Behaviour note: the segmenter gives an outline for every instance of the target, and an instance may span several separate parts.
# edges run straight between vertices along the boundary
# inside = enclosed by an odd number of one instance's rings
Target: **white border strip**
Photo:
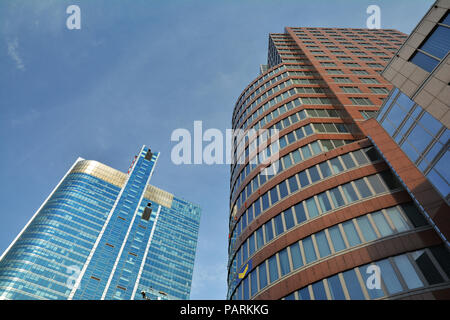
[[[135,286],[134,286],[132,295],[130,299],[130,300],[134,300],[135,295],[138,287],[143,270],[146,261],[150,246],[157,223],[162,205],[159,205],[158,210],[156,214],[155,220],[150,234],[148,242],[146,247],[141,265],[139,269],[138,275],[136,279]]]
[[[124,239],[122,243],[121,247],[117,256],[111,272],[108,280],[102,295],[101,300],[104,300],[115,272],[124,248],[128,240],[129,235],[134,223],[136,217],[143,199],[146,188],[146,187],[150,181],[151,178],[154,170],[155,169],[157,160],[158,160],[159,154],[158,154],[154,162],[153,166],[145,184],[142,191],[140,199],[136,208]],[[136,163],[138,162],[137,160]]]
[[[129,179],[135,168],[138,161],[138,158],[137,158],[129,175],[128,175],[125,183],[116,199],[116,200],[100,232],[94,245],[89,254],[88,258],[87,258],[83,267],[68,297],[68,300],[72,300],[75,293],[79,286],[88,266],[90,263],[94,253],[95,252],[102,237],[106,228],[119,201],[120,200],[124,190],[128,183]],[[142,152],[145,147],[145,144],[141,149],[138,157],[140,157]]]

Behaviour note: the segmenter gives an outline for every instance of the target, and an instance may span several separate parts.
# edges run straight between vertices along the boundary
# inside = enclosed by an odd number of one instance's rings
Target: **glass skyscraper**
[[[0,299],[144,299],[189,299],[200,218],[200,207],[149,184],[159,155],[143,145],[126,174],[98,162],[79,158],[69,170],[22,231],[3,254],[0,261]]]

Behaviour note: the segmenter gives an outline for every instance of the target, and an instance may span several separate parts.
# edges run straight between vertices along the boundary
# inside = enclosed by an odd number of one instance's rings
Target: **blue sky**
[[[169,158],[174,142],[169,141],[172,131],[177,128],[193,129],[193,120],[203,120],[203,129],[214,128],[224,130],[231,127],[231,116],[235,101],[241,92],[258,74],[259,65],[267,61],[268,32],[284,32],[284,27],[366,27],[366,8],[372,3],[381,7],[381,28],[393,28],[409,34],[434,1],[426,0],[367,1],[363,0],[303,1],[220,1],[92,0],[86,1],[42,0],[38,1],[2,0],[0,7],[0,252],[4,251],[48,195],[77,157],[96,160],[123,171],[127,170],[134,156],[144,143],[161,154],[151,183],[202,206],[202,218],[191,295],[191,299],[223,299],[226,295],[226,275],[228,224],[229,165],[174,165]],[[81,30],[67,30],[66,25],[66,7],[75,3],[81,7]]]

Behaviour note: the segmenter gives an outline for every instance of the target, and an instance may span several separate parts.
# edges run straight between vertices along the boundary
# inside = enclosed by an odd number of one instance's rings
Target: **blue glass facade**
[[[448,163],[450,163],[449,145],[450,131],[441,122],[437,120],[419,105],[399,90],[396,87],[391,93],[387,101],[378,115],[377,120],[398,144],[407,155],[418,167],[441,194],[448,202],[450,190],[450,178],[448,170]]]
[[[143,299],[142,291],[151,299],[189,299],[200,217],[200,207],[174,196],[149,184],[159,153],[152,153],[145,145],[134,160],[127,175],[97,162],[78,159],[21,233],[1,257],[0,264],[0,299]]]

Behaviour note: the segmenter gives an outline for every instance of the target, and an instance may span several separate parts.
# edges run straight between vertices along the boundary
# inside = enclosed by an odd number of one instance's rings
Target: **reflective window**
[[[310,219],[319,215],[318,209],[316,204],[314,200],[314,198],[310,198],[305,201],[309,216]]]
[[[365,298],[360,285],[354,269],[347,271],[343,273],[344,280],[346,284],[349,295],[351,300],[365,300]]]
[[[262,248],[264,245],[263,228],[264,227],[260,227],[256,232],[257,246],[258,249]]]
[[[339,207],[345,205],[345,203],[343,199],[340,190],[339,192],[339,188],[336,187],[336,188],[329,190],[331,198],[333,202],[335,207]]]
[[[394,225],[394,226],[397,231],[397,232],[401,232],[409,230],[410,228],[407,222],[403,216],[397,208],[394,207],[386,209],[386,212],[389,217]]]
[[[306,216],[303,204],[303,202],[301,202],[294,206],[297,222],[299,224],[304,221],[306,221]]]
[[[312,183],[313,183],[321,179],[317,169],[314,165],[314,167],[312,167],[308,169]]]
[[[338,252],[347,248],[341,234],[339,227],[339,226],[336,225],[328,229],[335,252]]]
[[[319,253],[322,258],[327,256],[331,254],[331,252],[326,236],[325,231],[322,231],[315,234],[315,236],[316,242],[318,247]]]
[[[279,278],[278,271],[278,269],[276,255],[274,255],[268,260],[269,266],[269,271],[270,281],[271,283],[275,281]]]
[[[324,213],[331,210],[331,205],[328,199],[326,192],[320,194],[316,197],[318,197],[319,203],[321,208]]]
[[[283,213],[284,214],[284,218],[286,226],[287,231],[288,230],[294,226],[295,224],[294,218],[292,213],[292,209],[290,208]]]
[[[300,182],[301,187],[303,188],[307,186],[308,184],[309,186],[309,180],[306,174],[306,171],[303,171],[298,174]]]
[[[368,187],[364,179],[357,179],[359,180],[355,180],[354,183],[362,198],[364,198],[368,197],[372,195],[372,193]]]
[[[348,170],[349,169],[350,169],[356,166],[356,165],[350,155],[351,154],[345,154],[341,156],[341,157],[344,163]]]
[[[376,263],[380,268],[381,274],[381,276],[389,294],[394,294],[402,291],[403,290],[395,272],[390,263],[389,260],[385,259]]]
[[[327,279],[329,290],[333,301],[334,300],[344,300],[346,299],[344,294],[340,280],[338,275],[335,275]]]
[[[277,236],[284,232],[283,221],[282,223],[282,218],[281,213],[274,218],[274,219],[276,235]]]
[[[285,275],[291,271],[290,268],[289,260],[287,250],[287,248],[286,248],[279,252],[279,254],[280,266],[281,276],[284,276]]]
[[[423,282],[420,279],[411,263],[406,255],[395,256],[394,259],[395,263],[407,285],[409,289],[413,289],[418,288],[423,286]]]
[[[350,203],[354,202],[358,200],[358,198],[355,192],[351,183],[348,183],[341,186],[344,192],[345,197],[346,197],[348,202]]]
[[[255,269],[250,273],[251,283],[251,295],[253,298],[258,291],[258,283],[256,269]]]
[[[310,294],[308,288],[309,287],[306,287],[298,291],[298,295],[300,300],[311,300]]]
[[[330,168],[328,162],[327,163],[326,161],[319,164],[320,169],[324,178],[328,178],[327,177],[332,175],[331,169]]]
[[[303,248],[304,248],[305,256],[306,263],[310,263],[318,259],[317,258],[314,248],[311,236],[308,237],[302,240]]]
[[[258,269],[259,273],[259,278],[260,290],[267,286],[267,282],[266,265],[264,261],[259,267]]]
[[[372,213],[371,215],[377,228],[383,238],[384,237],[393,234],[393,231],[389,225],[386,219],[381,211],[377,211],[379,212]]]
[[[327,298],[324,286],[323,281],[320,281],[312,284],[312,288],[315,300],[327,300]]]
[[[298,189],[298,185],[295,174],[294,176],[293,176],[288,179],[289,189],[290,187],[290,192],[292,193],[298,190],[299,188]]]
[[[373,189],[374,189],[376,195],[377,194],[382,193],[386,191],[387,190],[382,183],[379,176],[377,175],[372,175],[367,177],[368,180]]]
[[[270,194],[271,200],[272,205],[274,205],[279,199],[277,191],[277,187],[276,186],[270,190]]]
[[[304,265],[303,264],[303,263],[299,245],[298,243],[295,243],[289,247],[290,249],[291,256],[292,258],[293,268],[296,269]]]
[[[335,174],[337,174],[343,171],[344,170],[338,158],[334,158],[330,160],[331,165]]]
[[[360,237],[359,236],[353,223],[354,222],[350,220],[343,223],[342,225],[348,241],[350,246],[355,246],[361,243]]]
[[[264,224],[266,240],[266,242],[268,242],[272,240],[274,236],[273,231],[272,224],[272,220],[271,220]]]
[[[356,220],[359,226],[363,236],[366,240],[367,241],[371,241],[377,238],[377,236],[367,216],[360,216],[362,217],[358,217]]]

